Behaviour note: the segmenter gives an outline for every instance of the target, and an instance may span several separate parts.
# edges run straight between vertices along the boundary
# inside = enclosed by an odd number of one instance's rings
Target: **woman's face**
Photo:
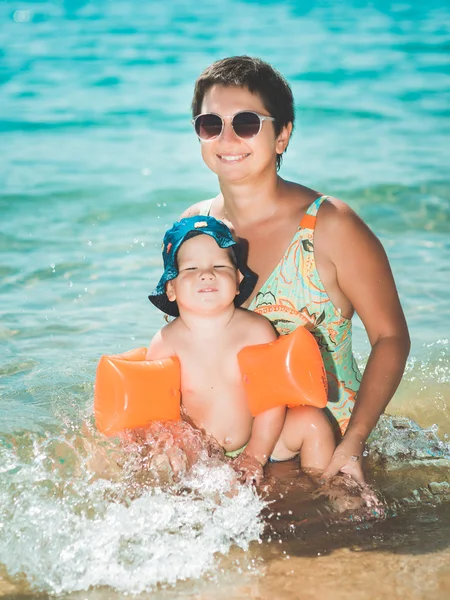
[[[290,128],[283,128],[279,135],[275,136],[273,122],[264,120],[260,131],[255,137],[248,139],[242,139],[236,135],[231,125],[231,120],[227,118],[222,132],[217,138],[207,141],[201,141],[202,156],[207,166],[225,183],[239,182],[254,177],[260,176],[264,171],[269,170],[276,173],[276,155],[283,152],[289,139]],[[241,111],[250,110],[266,116],[270,116],[259,95],[251,93],[248,89],[237,87],[226,87],[219,85],[215,85],[205,94],[201,109],[201,113],[214,113],[224,117],[230,117]]]

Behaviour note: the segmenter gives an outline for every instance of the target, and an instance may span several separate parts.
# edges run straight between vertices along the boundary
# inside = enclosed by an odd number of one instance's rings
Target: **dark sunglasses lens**
[[[232,123],[235,133],[240,137],[246,139],[251,138],[255,136],[259,133],[261,121],[258,115],[252,112],[241,112],[234,116]]]
[[[211,139],[220,135],[222,130],[222,121],[220,117],[216,115],[212,114],[206,114],[198,117],[195,122],[195,130],[198,137],[204,140]]]

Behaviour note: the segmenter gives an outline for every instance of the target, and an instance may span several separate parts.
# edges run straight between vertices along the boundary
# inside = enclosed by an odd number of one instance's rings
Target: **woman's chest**
[[[247,263],[250,269],[258,275],[257,283],[250,298],[245,302],[244,307],[248,307],[254,298],[283,260],[297,241],[298,223],[288,223],[283,226],[279,226],[275,228],[267,228],[260,230],[259,229],[236,232],[239,238],[247,250]]]

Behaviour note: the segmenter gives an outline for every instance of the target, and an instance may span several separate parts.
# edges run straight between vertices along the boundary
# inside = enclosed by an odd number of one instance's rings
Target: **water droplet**
[[[24,23],[29,21],[31,16],[31,14],[29,10],[16,10],[13,14],[13,20],[18,23]]]

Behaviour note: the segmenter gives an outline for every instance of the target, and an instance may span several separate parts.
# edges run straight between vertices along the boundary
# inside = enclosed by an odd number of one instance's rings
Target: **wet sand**
[[[280,544],[274,541],[253,545],[247,553],[236,549],[221,560],[218,572],[200,581],[181,582],[174,588],[134,596],[141,599],[172,600],[179,598],[202,600],[254,599],[305,600],[375,600],[387,598],[391,600],[447,600],[450,595],[450,522],[449,509],[435,509],[421,510],[412,514],[378,523],[366,529],[336,529],[316,536],[311,532],[309,539],[293,539]],[[104,588],[57,597],[78,600],[119,600],[124,595]],[[0,583],[0,593],[3,598],[48,598],[34,594],[21,593],[20,588]],[[330,549],[330,539],[337,545],[338,549]]]
[[[324,492],[311,494],[312,484],[308,477],[300,473],[295,462],[270,466],[267,481],[276,476],[276,485],[267,496],[271,503],[265,513],[267,525],[260,544],[254,541],[246,552],[234,546],[228,555],[219,558],[215,570],[199,580],[179,582],[173,587],[160,588],[134,597],[144,600],[174,600],[179,597],[194,600],[256,599],[303,600],[382,600],[447,600],[450,596],[450,498],[446,493],[447,471],[442,461],[437,461],[434,473],[440,475],[441,481],[428,486],[428,496],[422,487],[412,489],[419,481],[414,475],[415,470],[423,477],[423,466],[404,465],[403,474],[399,463],[373,471],[377,477],[375,485],[382,483],[388,510],[384,518],[360,519],[361,510],[349,510],[339,516],[332,510]],[[9,583],[0,579],[0,597],[14,599],[51,598],[31,591],[25,582]],[[98,588],[82,592],[51,597],[78,600],[119,600],[124,595],[109,588]],[[400,491],[410,495],[400,498]]]

